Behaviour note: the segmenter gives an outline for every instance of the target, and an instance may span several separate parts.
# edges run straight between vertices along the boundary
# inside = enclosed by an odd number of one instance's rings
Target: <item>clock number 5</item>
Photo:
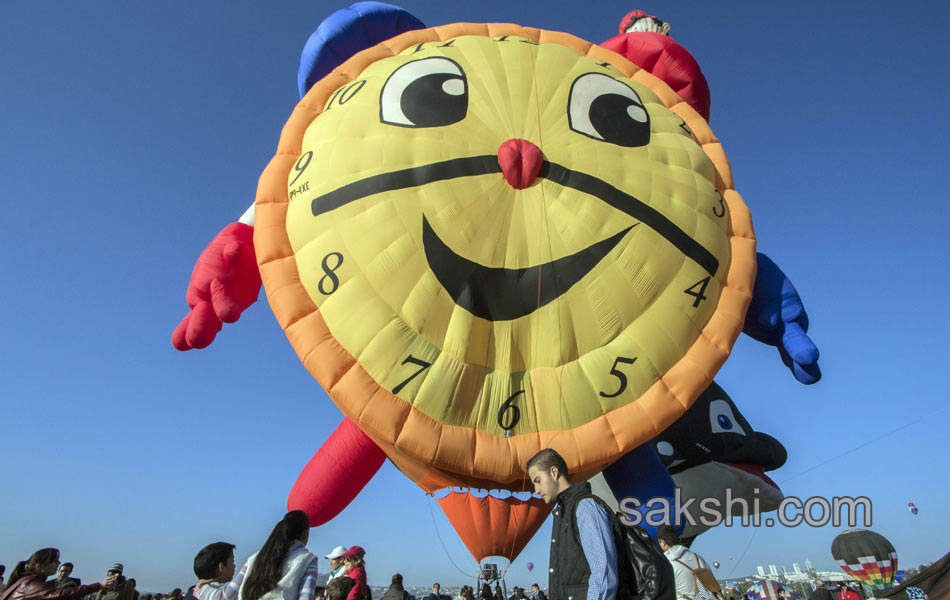
[[[517,398],[526,392],[522,390],[515,393],[503,403],[498,413],[497,420],[500,427],[505,430],[505,437],[510,436],[510,431],[517,425],[520,420],[520,409],[514,403]]]
[[[409,377],[396,386],[392,391],[395,394],[399,393],[407,384],[419,375],[426,369],[431,366],[432,363],[413,357],[411,354],[400,364],[405,365],[409,363],[419,366],[420,368],[409,376]]]
[[[618,369],[618,365],[623,364],[632,364],[638,359],[635,357],[631,358],[623,357],[617,357],[609,373],[619,380],[619,387],[616,392],[609,394],[602,391],[598,394],[604,398],[613,398],[618,396],[626,390],[628,384],[626,375]]]

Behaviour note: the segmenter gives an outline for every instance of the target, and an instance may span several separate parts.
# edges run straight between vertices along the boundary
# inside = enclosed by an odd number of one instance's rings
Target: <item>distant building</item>
[[[757,566],[757,571],[759,576],[765,577],[767,575],[763,566]]]
[[[776,566],[777,565],[771,564],[769,566],[769,571],[770,575],[777,576],[778,576],[778,572]]]
[[[807,572],[808,571],[813,571],[814,569],[812,564],[810,560],[806,558],[805,564]]]
[[[802,572],[799,563],[793,563],[793,570],[795,574],[801,574]]]

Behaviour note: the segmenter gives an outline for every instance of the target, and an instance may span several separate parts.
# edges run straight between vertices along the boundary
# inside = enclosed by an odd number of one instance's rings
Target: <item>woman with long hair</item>
[[[364,561],[365,553],[364,549],[358,546],[352,546],[347,552],[342,555],[346,566],[346,577],[353,581],[353,585],[347,597],[347,600],[371,600],[370,592],[368,587]]]
[[[209,585],[214,580],[199,580],[192,593],[199,600],[314,600],[317,587],[317,557],[307,550],[306,544],[309,539],[310,523],[309,518],[305,512],[297,510],[288,513],[276,525],[260,550],[251,556],[230,582],[220,587]]]
[[[8,582],[0,594],[0,600],[75,600],[109,586],[114,582],[114,577],[109,577],[102,582],[70,588],[56,588],[53,584],[47,583],[46,579],[56,573],[60,563],[60,554],[57,548],[46,548],[34,552],[28,560],[19,562],[10,574]]]

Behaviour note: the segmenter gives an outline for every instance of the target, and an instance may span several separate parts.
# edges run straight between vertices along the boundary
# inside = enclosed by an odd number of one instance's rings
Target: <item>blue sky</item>
[[[0,437],[0,471],[7,485],[0,499],[0,562],[10,565],[42,546],[57,546],[87,582],[99,578],[113,562],[123,562],[145,592],[190,584],[193,554],[204,544],[221,539],[236,543],[239,562],[255,551],[284,511],[286,494],[302,467],[342,417],[302,366],[262,300],[205,350],[179,354],[169,342],[171,331],[185,313],[184,290],[195,259],[211,237],[252,203],[259,174],[273,154],[281,127],[297,102],[296,71],[301,47],[318,23],[344,2],[181,2],[0,2],[0,165],[5,223],[0,245],[4,292],[0,298],[2,433]],[[950,533],[946,465],[950,411],[946,411],[947,259],[946,175],[948,8],[919,2],[897,12],[892,2],[744,3],[492,2],[458,4],[413,1],[402,4],[426,23],[505,21],[573,33],[594,42],[611,37],[625,12],[640,7],[672,23],[672,35],[697,58],[711,86],[711,123],[731,161],[737,187],[752,211],[760,248],[786,270],[805,300],[825,379],[810,388],[796,382],[773,350],[744,337],[717,378],[756,429],[780,438],[790,452],[787,464],[772,475],[788,495],[868,495],[874,503],[873,528],[893,541],[904,567],[941,557]],[[321,554],[340,544],[366,547],[370,584],[383,584],[399,569],[409,585],[466,583],[475,566],[436,504],[388,462],[355,502],[334,521],[312,532],[310,548]],[[810,558],[818,568],[834,569],[830,547],[836,528],[719,528],[698,539],[693,549],[722,564],[718,576],[751,574],[757,564],[790,564]],[[545,580],[549,522],[511,568],[510,585]],[[909,500],[921,507],[917,518],[906,511]]]

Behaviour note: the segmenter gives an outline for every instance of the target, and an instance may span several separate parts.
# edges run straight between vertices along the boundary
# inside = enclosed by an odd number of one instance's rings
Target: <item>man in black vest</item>
[[[527,474],[534,487],[534,492],[542,497],[547,504],[556,504],[552,532],[548,594],[549,600],[615,600],[618,586],[617,553],[614,540],[611,515],[593,498],[590,484],[586,482],[572,485],[564,459],[554,449],[544,449],[531,458],[526,465]]]

